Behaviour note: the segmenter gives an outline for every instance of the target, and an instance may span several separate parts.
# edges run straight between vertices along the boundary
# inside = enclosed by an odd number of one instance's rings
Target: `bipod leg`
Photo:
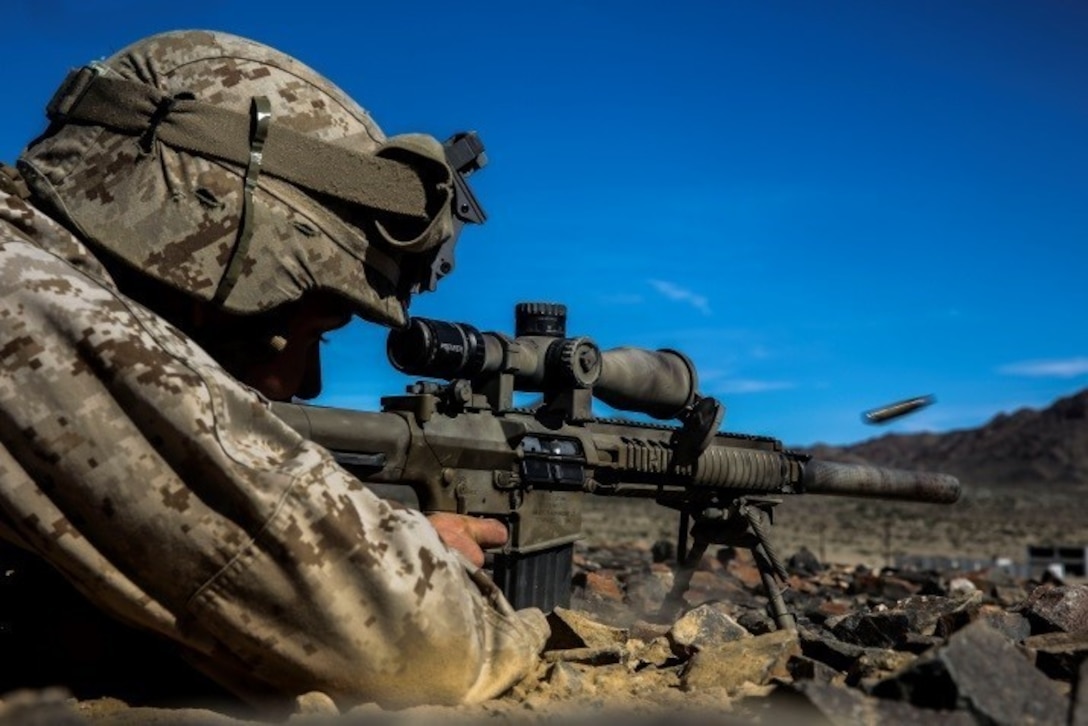
[[[677,541],[676,556],[678,564],[686,562],[688,551],[688,538],[690,526],[690,515],[686,510],[680,513]]]
[[[781,630],[797,630],[795,617],[787,610],[778,580],[787,581],[788,574],[772,546],[769,535],[770,519],[769,509],[779,502],[775,500],[751,500],[742,502],[740,511],[747,519],[755,539],[751,549],[769,601],[769,609],[777,628]]]
[[[782,630],[797,630],[796,619],[787,609],[774,571],[763,545],[757,543],[752,549],[753,555],[760,573],[761,579],[769,600],[769,608],[777,629]]]
[[[663,620],[671,620],[681,610],[685,603],[684,596],[689,587],[694,573],[709,545],[707,541],[696,537],[692,546],[683,560],[678,560],[678,565],[674,573],[674,584],[666,596],[658,613],[658,617]]]

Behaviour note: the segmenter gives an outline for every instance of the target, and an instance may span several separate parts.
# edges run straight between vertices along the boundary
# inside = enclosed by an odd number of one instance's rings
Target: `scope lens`
[[[406,374],[446,379],[469,378],[479,373],[482,362],[482,339],[479,331],[471,325],[447,322],[423,318],[412,318],[406,328],[391,331],[387,340],[387,354],[392,366]]]

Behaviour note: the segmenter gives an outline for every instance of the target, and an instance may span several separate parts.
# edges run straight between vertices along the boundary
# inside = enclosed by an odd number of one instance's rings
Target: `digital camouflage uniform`
[[[237,230],[240,170],[160,146],[144,157],[122,138],[89,126],[50,135],[32,145],[19,164],[35,192],[31,202],[10,194],[0,194],[0,536],[43,557],[93,603],[123,621],[165,635],[214,678],[243,693],[292,695],[321,689],[343,704],[371,700],[390,705],[472,702],[495,696],[528,672],[548,631],[540,611],[514,612],[485,576],[444,545],[422,514],[384,503],[337,465],[327,451],[303,439],[270,413],[267,400],[239,383],[179,329],[122,294],[92,250],[110,245],[103,236],[123,225],[120,256],[157,258],[160,279],[209,297]],[[270,238],[257,227],[252,263],[232,292],[241,310],[322,285],[320,267],[351,242],[358,259],[377,247],[346,221],[305,206],[305,195],[276,179],[262,179],[257,220],[276,230]],[[148,83],[168,87],[170,73],[204,52],[222,59],[216,70],[183,79],[220,100],[229,99],[232,76],[290,62],[269,49],[223,34],[164,35],[117,55],[107,64]],[[394,323],[405,315],[392,286],[373,283],[355,292],[362,315]],[[386,142],[363,111],[352,105],[355,127],[340,129],[341,138],[364,138],[372,149]],[[293,234],[308,245],[285,261],[270,260],[274,244]],[[191,199],[199,187],[215,194],[214,200],[197,200],[193,220],[171,207]],[[325,99],[340,92],[330,85],[312,93],[301,81],[283,93]],[[298,129],[323,134],[319,115],[294,116]],[[271,271],[248,285],[246,274],[263,265]],[[385,254],[396,260],[396,246],[385,239]],[[78,239],[54,218],[81,232]]]

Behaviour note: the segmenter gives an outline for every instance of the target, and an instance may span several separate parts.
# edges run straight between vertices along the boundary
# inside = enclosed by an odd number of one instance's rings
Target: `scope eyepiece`
[[[413,317],[405,328],[391,331],[387,340],[387,355],[390,362],[396,369],[406,374],[451,380],[459,378],[471,378],[482,372],[485,361],[485,348],[482,335],[478,329],[465,323],[454,323],[423,318]]]

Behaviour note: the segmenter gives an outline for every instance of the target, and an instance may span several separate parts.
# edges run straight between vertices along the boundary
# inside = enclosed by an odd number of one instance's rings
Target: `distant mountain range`
[[[1000,414],[979,428],[941,433],[891,434],[844,447],[820,445],[801,449],[817,458],[846,462],[862,462],[896,468],[933,470],[957,475],[966,483],[994,487],[1034,485],[1088,485],[1088,388],[1071,396],[1059,399],[1047,408],[1039,410],[1023,409],[1011,414]]]

